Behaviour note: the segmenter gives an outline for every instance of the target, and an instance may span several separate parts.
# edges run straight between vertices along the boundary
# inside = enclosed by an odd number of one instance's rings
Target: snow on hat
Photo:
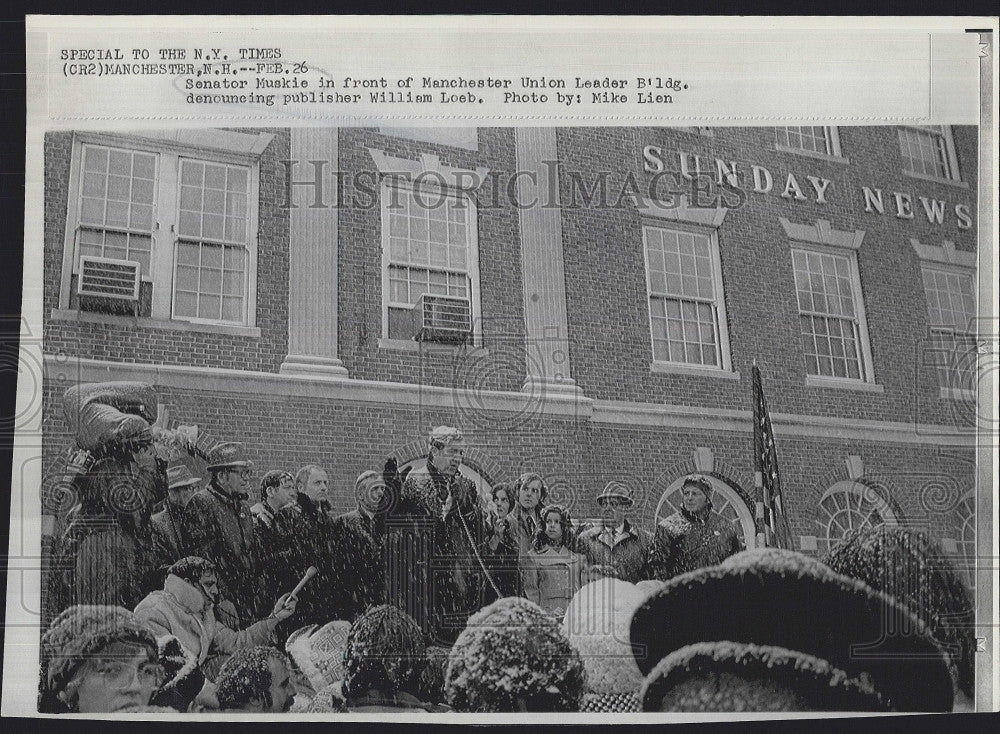
[[[959,688],[969,696],[973,696],[975,642],[973,622],[973,601],[967,589],[941,548],[925,534],[899,527],[879,526],[851,530],[822,560],[836,572],[860,581],[878,591],[888,594],[904,605],[929,627],[935,638],[952,659]]]
[[[308,679],[314,691],[318,691],[345,677],[344,658],[351,623],[345,620],[334,620],[321,627],[315,624],[301,628],[290,635],[285,644],[285,650],[298,668]]]
[[[562,627],[571,645],[580,653],[586,671],[588,692],[599,694],[623,694],[634,693],[639,689],[643,677],[635,661],[630,643],[629,630],[632,614],[644,598],[632,584],[613,578],[603,578],[584,585],[574,596],[567,608]]]
[[[344,653],[344,693],[349,696],[357,695],[375,686],[384,692],[406,691],[412,694],[418,677],[426,663],[426,644],[419,626],[411,616],[391,605],[382,605],[369,609],[354,622],[349,632]]]
[[[121,607],[100,605],[76,605],[68,608],[55,618],[41,640],[41,653],[47,684],[54,693],[63,690],[79,667],[92,655],[115,642],[134,643],[145,647],[154,659],[158,653],[158,645],[153,633],[138,621],[131,612]]]
[[[445,677],[446,702],[456,710],[465,712],[578,711],[586,677],[582,660],[556,622],[536,604],[520,597],[510,597],[498,600],[471,616],[466,627],[459,635],[451,651]]]
[[[890,711],[885,701],[867,680],[850,676],[826,661],[803,653],[778,647],[720,641],[695,643],[681,648],[663,658],[645,679],[640,695],[643,711]]]
[[[945,657],[925,626],[896,601],[864,584],[836,573],[817,561],[791,551],[769,548],[740,552],[720,564],[677,576],[646,598],[633,615],[630,636],[639,669],[646,675],[663,657],[684,646],[700,642],[728,641],[781,647],[817,657],[855,677],[866,672],[889,706],[898,711],[946,711],[952,709],[953,693]]]

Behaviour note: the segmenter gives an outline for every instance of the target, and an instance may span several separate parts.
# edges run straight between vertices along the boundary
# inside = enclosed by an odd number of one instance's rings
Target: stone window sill
[[[968,183],[960,180],[928,175],[911,171],[903,170],[902,173],[908,177],[920,180],[943,184],[965,189],[969,188]]]
[[[805,382],[808,387],[816,387],[842,389],[873,393],[884,393],[884,387],[879,384],[844,378],[834,378],[812,375],[806,375],[806,380]]]
[[[687,375],[701,377],[706,377],[739,381],[741,377],[740,373],[728,370],[721,369],[661,362],[653,362],[650,366],[651,372],[661,374],[668,374]]]
[[[381,338],[378,341],[378,349],[416,353],[448,355],[454,355],[472,353],[486,357],[490,353],[485,348],[472,345],[457,345],[428,342],[418,342],[413,340]]]
[[[59,322],[91,323],[113,325],[137,328],[160,329],[164,330],[220,334],[253,338],[261,338],[261,328],[221,324],[198,323],[175,320],[168,320],[76,311],[69,309],[53,309],[50,317],[52,321]]]
[[[966,402],[970,401],[975,402],[977,398],[976,391],[970,389],[943,387],[939,387],[939,397],[944,400],[948,400]]]
[[[837,155],[826,154],[813,151],[776,144],[775,148],[777,152],[790,153],[824,161],[848,165],[851,162],[849,158],[843,156]]]

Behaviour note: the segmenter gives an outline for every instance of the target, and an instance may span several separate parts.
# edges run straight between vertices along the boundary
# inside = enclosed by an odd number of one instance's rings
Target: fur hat
[[[923,624],[893,599],[855,580],[837,574],[819,562],[796,552],[767,548],[738,553],[717,566],[704,568],[676,577],[646,598],[633,615],[629,634],[640,670],[646,675],[665,656],[685,646],[701,642],[723,641],[781,647],[823,659],[854,677],[866,672],[889,706],[898,711],[951,711],[953,700],[951,681],[944,655]],[[886,630],[899,630],[896,634],[886,634]]]
[[[976,645],[974,634],[974,604],[968,589],[938,544],[923,534],[900,527],[878,526],[851,530],[822,560],[836,572],[858,580],[877,590],[888,594],[904,605],[929,627],[935,638],[952,659],[958,687],[967,695],[973,696],[974,662]]]
[[[785,648],[722,641],[697,643],[680,648],[663,658],[645,679],[640,693],[643,711],[888,711],[885,701],[865,678],[853,678],[821,659]]]
[[[631,694],[637,692],[642,683],[643,678],[633,656],[629,638],[629,631],[632,614],[644,598],[632,584],[614,578],[603,578],[587,584],[577,591],[567,608],[562,627],[571,645],[580,653],[586,672],[588,693],[601,694]]]
[[[466,712],[516,712],[520,710],[543,712],[577,712],[584,689],[586,676],[582,660],[556,622],[536,604],[518,596],[498,600],[471,616],[466,627],[459,635],[451,651],[445,677],[446,702],[456,710]]]
[[[344,659],[351,623],[345,620],[334,620],[321,627],[315,624],[298,629],[289,636],[285,644],[285,650],[296,666],[308,679],[314,691],[319,691],[335,682],[341,681],[345,675]]]
[[[62,691],[80,666],[91,656],[114,642],[133,643],[144,647],[149,651],[151,660],[158,657],[158,645],[154,634],[137,620],[130,611],[120,607],[99,605],[76,605],[68,608],[55,618],[41,640],[40,648],[46,684],[53,693]]]

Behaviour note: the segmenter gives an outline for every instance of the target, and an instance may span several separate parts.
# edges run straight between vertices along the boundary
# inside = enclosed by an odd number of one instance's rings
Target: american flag
[[[785,513],[780,484],[780,478],[773,430],[764,396],[760,372],[755,362],[752,367],[753,428],[755,483],[757,494],[756,514],[757,518],[758,544],[772,547],[791,548],[791,534]]]

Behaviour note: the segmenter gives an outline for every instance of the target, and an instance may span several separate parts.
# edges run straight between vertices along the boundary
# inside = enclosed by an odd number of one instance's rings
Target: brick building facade
[[[284,129],[118,134],[56,132],[46,135],[43,498],[53,498],[63,453],[72,443],[60,408],[63,390],[81,380],[140,379],[156,385],[165,415],[212,438],[246,442],[260,472],[315,462],[328,467],[337,504],[352,508],[354,478],[393,455],[403,462],[421,459],[430,426],[458,424],[468,435],[467,470],[484,488],[532,469],[547,477],[553,499],[568,503],[575,518],[593,515],[595,494],[612,478],[631,484],[638,500],[634,518],[647,526],[676,507],[679,479],[695,469],[712,476],[716,503],[754,543],[749,368],[757,361],[775,425],[782,479],[796,549],[819,554],[851,524],[886,521],[927,528],[956,556],[973,553],[974,387],[960,368],[974,311],[977,130],[965,127]],[[82,255],[142,262],[142,296],[129,314],[75,296]],[[468,299],[476,327],[465,345],[414,340],[408,308],[426,290]],[[58,527],[58,506],[43,502],[48,528]]]

